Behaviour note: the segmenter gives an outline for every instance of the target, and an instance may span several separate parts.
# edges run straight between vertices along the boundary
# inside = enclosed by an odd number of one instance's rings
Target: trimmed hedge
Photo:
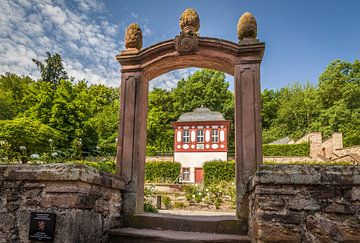
[[[166,161],[162,161],[160,162],[146,162],[145,165],[145,181],[148,182],[158,183],[159,182],[168,182],[172,183],[175,182],[180,174],[181,166],[181,164],[177,162]]]
[[[203,166],[204,174],[204,179],[205,185],[208,185],[222,181],[233,181],[235,178],[235,162],[233,161],[208,161],[210,162],[205,162]]]
[[[263,155],[266,156],[309,156],[310,154],[310,144],[308,143],[302,143],[300,144],[264,144],[263,147]]]

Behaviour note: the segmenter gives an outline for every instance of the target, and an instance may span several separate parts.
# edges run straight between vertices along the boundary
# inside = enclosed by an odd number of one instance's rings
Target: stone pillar
[[[260,105],[260,59],[258,63],[248,63],[236,65],[235,68],[234,80],[235,84],[235,154],[237,185],[237,214],[239,218],[248,219],[248,206],[247,187],[249,179],[257,170],[258,165],[262,164],[262,145],[261,128]]]
[[[337,131],[337,133],[333,133],[332,137],[333,145],[333,152],[336,152],[336,150],[339,150],[343,149],[343,138],[342,133],[338,133]]]
[[[145,165],[146,145],[146,140],[147,134],[146,128],[147,110],[148,104],[147,100],[148,94],[148,81],[143,81],[141,70],[126,72],[122,72],[121,91],[121,97],[119,133],[117,148],[116,167],[117,174],[126,180],[126,190],[123,194],[123,214],[129,214],[140,213],[143,212],[144,169]]]
[[[322,136],[320,132],[314,132],[309,135],[309,139],[308,140],[310,144],[310,156],[313,158],[317,158],[318,156],[323,154],[322,149]]]

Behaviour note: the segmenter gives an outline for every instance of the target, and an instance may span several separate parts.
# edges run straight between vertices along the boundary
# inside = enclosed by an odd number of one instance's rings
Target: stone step
[[[247,236],[240,235],[226,234],[221,234],[198,232],[188,232],[182,231],[164,230],[146,229],[124,228],[114,229],[109,232],[109,243],[123,243],[161,243],[176,242],[180,243],[185,242],[190,242],[194,243],[199,242],[207,242],[228,243],[232,242],[243,243],[250,243],[251,239]]]
[[[179,215],[159,214],[145,213],[143,214],[137,214],[130,216],[125,216],[124,221],[124,227],[128,227],[140,229],[153,229],[172,230],[176,231],[199,232],[212,233],[225,234],[229,234],[246,235],[248,231],[247,222],[242,221],[234,216],[219,216]]]

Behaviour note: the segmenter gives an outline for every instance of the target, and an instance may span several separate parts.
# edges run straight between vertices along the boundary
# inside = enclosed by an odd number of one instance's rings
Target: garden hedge
[[[233,161],[208,161],[210,162],[205,162],[203,166],[204,174],[204,179],[205,185],[208,185],[222,181],[233,181],[235,178],[235,162]]]
[[[181,166],[181,164],[177,162],[166,161],[162,161],[160,162],[146,162],[145,165],[145,181],[147,182],[151,182],[155,183],[162,182],[174,183],[177,179],[180,174]]]
[[[308,143],[302,143],[300,144],[264,144],[263,147],[263,155],[266,156],[309,156],[310,154],[310,144]]]

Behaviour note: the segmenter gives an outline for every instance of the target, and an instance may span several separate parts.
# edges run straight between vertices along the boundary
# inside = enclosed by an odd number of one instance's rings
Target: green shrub
[[[148,182],[158,183],[159,182],[166,182],[171,183],[175,182],[180,174],[180,172],[181,164],[176,162],[164,161],[160,162],[146,162],[145,165],[145,181]]]
[[[205,185],[208,185],[222,181],[233,181],[235,178],[235,162],[233,161],[212,161],[208,162],[205,162],[203,166],[204,172],[204,179]]]
[[[185,203],[184,202],[176,201],[174,203],[174,207],[180,209],[182,209],[186,207]]]
[[[163,203],[166,209],[171,209],[172,205],[171,204],[171,200],[169,196],[165,195],[163,195],[161,199],[162,199],[162,203]]]
[[[112,161],[94,162],[82,160],[79,160],[75,161],[71,161],[67,162],[70,163],[83,164],[97,169],[104,172],[115,174],[115,167],[116,167],[114,162]]]
[[[152,205],[151,201],[149,201],[145,200],[144,203],[144,211],[147,212],[156,213],[159,211]]]
[[[309,156],[310,152],[310,144],[308,143],[302,143],[300,144],[264,144],[263,147],[263,155],[266,156]]]
[[[7,157],[8,161],[19,160],[25,164],[31,154],[52,153],[54,146],[60,144],[63,139],[59,131],[56,130],[35,120],[31,120],[30,118],[18,118],[11,120],[0,120],[0,157],[2,158]]]

